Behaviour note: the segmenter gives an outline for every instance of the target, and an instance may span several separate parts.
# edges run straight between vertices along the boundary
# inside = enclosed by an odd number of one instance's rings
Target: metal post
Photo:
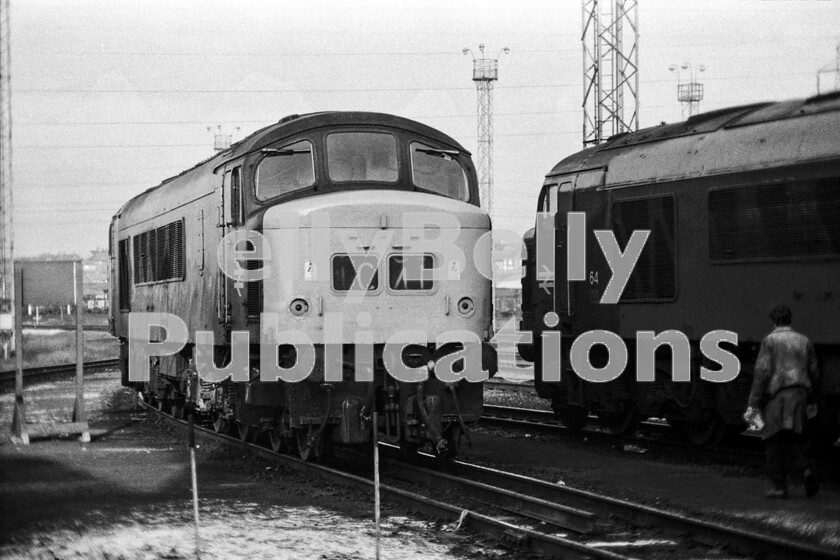
[[[17,347],[15,351],[15,367],[16,371],[15,384],[15,400],[12,425],[11,427],[12,439],[15,443],[20,442],[25,445],[29,445],[29,437],[25,427],[25,407],[23,395],[23,379],[22,308],[21,304],[22,298],[22,271],[14,266],[14,276],[15,294],[19,295],[14,300],[14,336],[17,341]]]
[[[84,357],[84,335],[83,324],[84,320],[83,311],[83,267],[81,261],[76,261],[73,266],[75,287],[76,323],[76,376],[75,387],[76,393],[73,413],[72,422],[77,423],[87,423],[83,389]],[[90,442],[90,433],[86,426],[80,439],[84,443]]]
[[[195,542],[195,555],[197,559],[200,557],[199,515],[197,481],[197,474],[195,454],[194,416],[191,411],[188,418],[189,422],[189,443],[191,470],[191,476],[193,503]]]
[[[374,469],[374,490],[375,512],[375,556],[376,560],[380,560],[380,538],[381,534],[380,521],[380,489],[379,466],[378,437],[378,414],[375,410],[372,415],[373,431],[373,447]]]

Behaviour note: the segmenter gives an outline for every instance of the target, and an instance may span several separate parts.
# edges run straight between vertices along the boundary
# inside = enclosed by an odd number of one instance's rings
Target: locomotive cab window
[[[554,184],[546,187],[540,197],[539,204],[539,211],[546,213],[556,214],[558,210],[558,185]]]
[[[458,200],[469,201],[469,194],[465,172],[460,164],[454,157],[458,155],[458,151],[437,149],[415,142],[410,145],[412,182],[419,188],[433,192]]]
[[[396,138],[390,134],[365,132],[344,132],[330,134],[327,138],[327,162],[330,181],[339,182],[396,182],[399,177]]]
[[[313,186],[315,182],[314,161],[312,144],[304,140],[279,148],[268,148],[261,150],[265,156],[260,162],[257,167],[255,180],[256,184],[256,195],[258,199],[264,200]]]
[[[224,178],[224,196],[229,200],[225,207],[225,223],[236,228],[244,223],[243,205],[240,172],[240,167],[233,170],[226,172]]]

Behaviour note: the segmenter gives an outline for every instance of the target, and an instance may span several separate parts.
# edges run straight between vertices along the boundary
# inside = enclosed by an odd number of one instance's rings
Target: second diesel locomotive
[[[741,430],[759,344],[772,327],[767,314],[774,304],[786,304],[793,310],[794,326],[814,342],[823,376],[818,396],[822,436],[833,442],[840,428],[840,93],[813,98],[737,107],[701,114],[677,124],[663,125],[621,135],[564,159],[547,174],[536,209],[550,220],[549,251],[554,253],[555,275],[547,276],[538,269],[534,229],[526,237],[526,273],[523,279],[522,330],[533,332],[535,344],[522,346],[520,352],[535,363],[536,388],[568,426],[580,427],[593,412],[614,432],[631,432],[646,417],[665,418],[695,444],[716,443],[727,429]],[[585,382],[569,368],[569,347],[580,334],[597,329],[618,334],[629,352],[625,373],[608,383]],[[612,273],[595,231],[611,231],[623,251],[635,230],[648,230],[649,236],[618,303],[601,303]],[[636,373],[638,332],[682,332],[687,347],[681,354],[690,365],[690,382],[675,381],[673,353],[664,345],[655,352],[653,381],[639,383]],[[737,334],[737,343],[724,348],[739,360],[741,368],[735,379],[723,384],[700,379],[700,368],[716,368],[699,347],[704,334],[721,329]],[[585,213],[585,279],[569,281],[569,213]],[[548,383],[539,336],[546,331],[560,331],[563,343],[562,381]],[[593,367],[603,368],[610,358],[604,345],[594,345],[588,356]]]
[[[258,131],[224,151],[128,201],[113,218],[110,231],[112,333],[121,340],[123,384],[136,386],[148,399],[180,416],[186,404],[212,415],[216,431],[235,430],[243,440],[265,433],[276,451],[297,451],[304,459],[319,460],[332,444],[351,445],[370,442],[372,411],[379,411],[380,431],[412,452],[428,442],[439,456],[453,457],[463,433],[482,416],[482,383],[440,380],[433,371],[443,363],[456,374],[463,366],[469,343],[479,344],[482,369],[490,375],[496,373],[496,354],[490,345],[492,308],[490,280],[479,272],[489,266],[489,251],[475,250],[479,239],[490,231],[490,216],[479,207],[476,175],[469,153],[452,138],[430,127],[392,115],[357,112],[326,112],[291,116]],[[178,353],[149,358],[149,380],[137,383],[129,367],[131,313],[155,313],[176,317],[186,325],[189,338]],[[300,358],[297,345],[266,339],[266,335],[294,331],[313,344],[314,364],[309,375],[297,384],[261,380],[261,367],[293,367]],[[238,375],[216,383],[197,379],[195,332],[213,333],[213,367],[232,367]],[[430,375],[423,382],[402,382],[386,373],[385,348],[396,332],[409,332],[410,343],[399,345],[401,365]],[[424,237],[443,238],[465,258],[451,260],[446,251],[425,250]],[[237,246],[224,241],[239,232],[257,232],[262,244],[246,238]],[[237,357],[236,334],[248,333],[247,360]],[[340,381],[324,379],[328,361],[339,370]],[[241,281],[237,272],[259,273],[259,280]],[[420,216],[420,229],[408,228],[411,217]],[[151,339],[167,334],[150,328]],[[224,269],[232,260],[234,275]]]

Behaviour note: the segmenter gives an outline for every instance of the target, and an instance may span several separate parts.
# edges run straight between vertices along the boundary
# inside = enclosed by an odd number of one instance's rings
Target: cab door
[[[575,254],[580,248],[568,246],[568,213],[574,211],[573,196],[574,185],[571,180],[562,180],[554,191],[554,197],[551,201],[554,214],[555,251],[555,296],[553,300],[554,306],[553,310],[557,313],[561,320],[567,319],[573,314],[572,305],[572,292],[568,276],[569,270],[569,256]]]
[[[221,198],[218,215],[218,228],[220,232],[220,240],[242,225],[244,221],[243,200],[241,182],[241,167],[235,167],[224,171]],[[233,303],[236,279],[230,277],[223,271],[224,267],[219,267],[217,310],[219,322],[225,325],[230,325],[233,319]],[[225,243],[220,243],[221,258],[223,262],[228,263],[232,248]]]

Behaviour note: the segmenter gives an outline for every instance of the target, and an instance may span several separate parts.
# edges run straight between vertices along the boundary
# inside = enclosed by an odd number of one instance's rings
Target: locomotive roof
[[[247,154],[261,149],[277,141],[304,131],[328,126],[361,125],[380,125],[414,131],[442,143],[469,154],[459,143],[449,136],[431,127],[409,119],[389,114],[369,112],[342,112],[330,111],[288,116],[275,123],[257,131],[231,147],[219,163],[220,166],[227,161],[241,157]]]
[[[328,111],[299,115],[295,114],[284,117],[279,121],[256,131],[227,149],[170,178],[165,179],[159,184],[146,190],[126,202],[117,214],[125,213],[136,204],[170,183],[179,182],[184,189],[196,189],[197,193],[207,190],[206,182],[199,179],[208,175],[212,176],[217,169],[228,162],[257,151],[275,142],[307,130],[311,130],[324,127],[361,125],[366,126],[381,126],[397,128],[418,133],[468,155],[472,155],[453,138],[431,127],[409,119],[384,113],[353,111]],[[199,169],[203,169],[202,173],[193,173]]]
[[[548,181],[557,176],[595,170],[604,170],[606,183],[611,184],[662,180],[668,178],[706,175],[737,170],[746,165],[755,165],[785,158],[789,160],[806,153],[824,157],[829,151],[836,156],[837,133],[832,126],[816,127],[802,123],[804,117],[832,113],[825,121],[840,126],[840,91],[829,94],[781,102],[751,104],[712,111],[694,116],[683,122],[654,126],[634,132],[619,134],[598,145],[589,148],[561,160],[546,176]],[[803,150],[805,141],[821,145],[817,150]],[[757,125],[766,125],[757,138]],[[756,142],[767,146],[757,147]]]

